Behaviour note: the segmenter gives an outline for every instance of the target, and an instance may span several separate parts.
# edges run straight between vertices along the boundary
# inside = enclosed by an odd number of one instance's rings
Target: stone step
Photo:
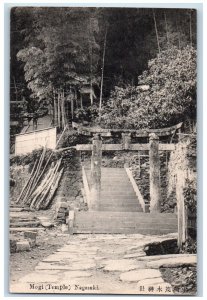
[[[164,234],[173,233],[177,231],[177,229],[175,230],[174,228],[170,229],[163,229],[165,228],[160,229],[150,228],[146,229],[142,228],[112,228],[108,229],[102,228],[93,228],[95,229],[87,228],[80,229],[75,227],[73,233],[76,234],[134,234],[153,235],[159,235]]]
[[[20,217],[22,218],[16,217],[11,217],[10,219],[10,223],[21,222],[35,222],[38,220],[35,218],[29,217],[31,218],[27,217],[26,218]]]
[[[108,195],[106,196],[113,195],[124,196],[136,195],[133,189],[129,189],[125,190],[126,189],[120,190],[122,189],[116,190],[112,189],[102,190],[101,188],[101,194],[104,195]]]
[[[26,218],[27,217],[31,217],[35,218],[35,216],[33,216],[33,213],[24,211],[19,212],[21,211],[10,211],[9,216],[12,217],[22,217]]]
[[[110,196],[112,197],[108,196],[104,196],[100,195],[100,198],[99,203],[103,203],[101,204],[108,203],[115,203],[113,202],[127,204],[129,205],[133,203],[133,204],[135,203],[139,204],[137,197],[133,196],[128,196],[130,197],[124,196],[120,197],[116,195]]]
[[[30,231],[37,232],[39,230],[45,230],[44,228],[40,227],[10,227],[10,233],[21,232]]]
[[[114,178],[116,180],[129,180],[129,179],[126,172],[123,174],[105,174],[101,173],[101,179],[106,180],[109,178]]]
[[[25,209],[21,207],[10,207],[9,211],[12,212],[20,212],[25,211]]]
[[[127,218],[140,218],[152,220],[168,220],[170,219],[177,220],[177,215],[173,213],[155,213],[147,214],[143,212],[141,213],[129,212],[131,213],[108,212],[110,213],[103,212],[89,211],[80,211],[75,214],[80,218],[85,218],[83,217],[90,218],[95,218],[99,216],[101,218],[116,218],[120,219]]]
[[[121,198],[113,196],[115,197],[111,198],[113,197],[102,197],[101,195],[99,202],[97,203],[102,204],[110,204],[114,203],[126,205],[135,204],[139,205],[137,204],[139,204],[137,198],[133,197],[129,198],[125,197]]]
[[[109,179],[113,179],[115,181],[124,181],[128,182],[129,180],[129,179],[126,175],[126,177],[122,175],[123,176],[101,176],[101,181],[107,181]]]
[[[10,223],[10,227],[37,227],[41,224],[40,223],[39,221],[34,222],[26,221],[22,221],[22,222],[18,220],[17,222]]]
[[[82,230],[87,229],[96,230],[94,229],[101,230],[99,229],[106,230],[115,230],[119,228],[134,229],[143,229],[147,230],[151,229],[162,230],[162,229],[169,230],[176,228],[173,224],[164,227],[160,225],[156,225],[146,224],[143,223],[143,224],[136,225],[132,224],[119,224],[118,228],[116,225],[116,224],[111,225],[111,227],[108,223],[108,225],[104,224],[95,224],[89,225],[91,224],[85,224],[84,226],[78,225],[73,226],[78,228]]]
[[[135,212],[135,207],[133,212],[128,212],[124,211],[120,212],[103,211],[89,212],[76,212],[74,220],[74,233],[115,233],[132,234],[136,233],[143,234],[163,234],[177,232],[177,217],[173,214],[148,214],[141,212]],[[120,209],[124,209],[122,206]]]
[[[115,183],[112,179],[110,183],[101,183],[101,187],[103,190],[103,188],[107,190],[108,189],[114,190],[115,189],[119,190],[120,189],[122,191],[126,190],[130,189],[128,190],[133,190],[133,189],[130,182],[129,183],[125,183],[119,182]]]
[[[101,178],[107,179],[108,178],[116,178],[120,179],[118,178],[124,178],[122,179],[127,178],[128,180],[127,174],[126,172],[122,173],[112,173],[114,172],[109,173],[105,173],[101,172]],[[88,175],[90,175],[89,173]]]
[[[159,223],[155,221],[150,222],[149,220],[115,220],[111,219],[109,223],[109,219],[107,222],[109,226],[118,225],[131,225],[132,227],[135,226],[142,226],[143,224],[146,226],[154,227],[155,226],[161,226],[165,225],[166,227],[171,226],[177,225],[174,220],[172,222],[172,220],[167,223],[163,220],[160,222]],[[79,225],[83,224],[83,221],[84,221],[84,226],[89,225],[93,226],[101,224],[107,226],[106,221],[106,219],[101,220],[78,220],[76,218],[75,222]]]
[[[109,211],[122,212],[131,212],[132,210],[136,212],[140,212],[144,211],[140,208],[134,207],[97,207],[97,209],[95,210],[100,211],[107,211],[105,212]]]
[[[102,195],[102,194],[101,192],[100,198],[102,203],[112,203],[112,201],[117,201],[121,203],[127,203],[129,204],[133,202],[134,203],[139,203],[138,198],[134,195],[126,196],[128,195],[116,195],[116,194],[109,196],[111,195]]]
[[[127,192],[132,192],[130,193],[134,192],[133,188],[128,184],[127,185],[123,185],[119,184],[120,185],[101,185],[101,191],[104,192],[112,192],[121,194]]]
[[[110,211],[112,211],[114,210],[112,209],[117,207],[122,208],[140,208],[142,207],[137,204],[138,203],[133,203],[129,205],[128,204],[120,203],[116,202],[118,203],[110,203],[106,204],[108,203],[104,204],[106,203],[102,204],[97,203],[99,204],[97,204],[99,208],[111,208],[112,210]]]
[[[104,172],[121,172],[119,173],[124,172],[125,172],[125,169],[121,167],[119,168],[113,168],[103,167],[100,169]]]

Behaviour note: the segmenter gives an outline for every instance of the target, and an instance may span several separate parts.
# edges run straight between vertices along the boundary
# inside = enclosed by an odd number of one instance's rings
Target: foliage
[[[195,180],[191,180],[187,179],[186,181],[186,185],[184,189],[184,198],[185,204],[191,213],[195,213],[196,215],[197,207],[197,195],[196,182]]]
[[[196,114],[196,50],[188,46],[181,50],[175,47],[164,51],[157,55],[157,57],[149,61],[148,66],[148,70],[143,72],[139,79],[139,84],[145,86],[144,91],[141,86],[134,87],[128,86],[125,88],[116,87],[109,100],[103,108],[101,122],[103,126],[137,128],[158,128],[173,125],[188,118],[195,118]]]
[[[94,122],[94,121],[98,116],[98,106],[96,105],[93,105],[89,106],[85,108],[77,108],[75,111],[75,116],[74,120],[82,120],[90,122]]]
[[[197,253],[197,244],[196,240],[190,237],[186,240],[186,241],[182,247],[182,250],[179,252],[184,253],[188,253],[193,254]]]
[[[148,61],[156,57],[158,51],[156,35],[152,9],[146,8],[138,9],[124,8],[110,8],[32,7],[14,7],[11,11],[11,82],[18,81],[18,93],[25,97],[29,104],[28,108],[29,112],[33,112],[35,103],[42,101],[47,105],[51,102],[53,89],[63,89],[67,92],[71,88],[79,91],[83,83],[95,85],[97,89],[96,96],[99,94],[104,36],[107,28],[106,50],[104,72],[103,97],[107,98],[116,85],[123,88],[129,85],[136,85],[140,74],[147,68]],[[161,51],[169,49],[175,46],[181,49],[189,44],[196,46],[196,12],[192,10],[180,10],[156,9],[155,12]],[[136,127],[138,122],[134,116],[131,122],[125,121],[130,127]],[[16,90],[11,88],[11,100],[16,98]],[[121,126],[121,118],[115,114],[118,122],[111,126]],[[133,94],[131,86],[128,91]]]

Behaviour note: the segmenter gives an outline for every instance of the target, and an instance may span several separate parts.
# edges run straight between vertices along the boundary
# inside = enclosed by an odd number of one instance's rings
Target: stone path
[[[163,236],[148,236],[136,234],[134,235],[100,235],[76,235],[70,236],[67,244],[54,253],[48,256],[36,266],[35,271],[19,279],[19,282],[10,285],[10,292],[45,293],[82,293],[133,294],[172,294],[172,289],[171,285],[163,280],[160,271],[155,264],[155,268],[147,265],[151,260],[146,258],[143,248],[145,244],[175,238],[175,234],[170,234]],[[169,254],[165,259],[165,264],[173,258]],[[157,262],[153,256],[151,261]]]

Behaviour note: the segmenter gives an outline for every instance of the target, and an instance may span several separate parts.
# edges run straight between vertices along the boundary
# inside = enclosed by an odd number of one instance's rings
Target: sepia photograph
[[[197,52],[197,11],[193,9],[172,8],[24,6],[13,6],[10,11],[10,132],[9,139],[10,161],[9,181],[10,189],[8,202],[9,212],[9,292],[13,294],[155,295],[197,296]]]

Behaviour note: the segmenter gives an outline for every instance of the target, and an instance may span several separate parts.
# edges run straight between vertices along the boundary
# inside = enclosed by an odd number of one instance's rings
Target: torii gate
[[[159,151],[170,151],[175,150],[175,144],[171,144],[159,143],[159,136],[152,132],[149,135],[149,144],[131,144],[131,133],[122,133],[122,144],[103,144],[101,138],[101,134],[95,134],[92,141],[92,144],[86,144],[76,145],[76,150],[81,151],[92,151],[91,162],[91,201],[92,205],[98,200],[100,199],[101,181],[101,171],[102,151],[113,151],[128,150],[132,151],[149,150],[150,176],[150,212],[160,212],[160,166]]]

